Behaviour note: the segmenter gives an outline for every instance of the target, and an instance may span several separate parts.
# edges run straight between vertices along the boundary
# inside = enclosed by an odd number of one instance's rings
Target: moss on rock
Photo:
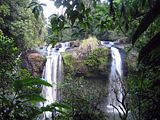
[[[64,72],[65,74],[68,73],[76,75],[85,76],[87,77],[100,75],[102,74],[107,76],[107,72],[108,54],[108,49],[103,47],[100,47],[97,39],[93,37],[91,37],[81,42],[79,47],[75,49],[67,51],[68,52],[62,53],[62,54],[64,62]]]
[[[107,72],[107,64],[108,58],[107,60],[108,56],[108,49],[106,48],[98,48],[96,49],[90,53],[89,54],[84,60],[83,62],[88,70],[90,72],[94,73],[98,73],[98,74],[100,73]]]
[[[65,73],[68,73],[73,74],[74,70],[74,66],[76,65],[74,65],[76,61],[75,61],[70,53],[62,53],[63,58],[64,68]]]

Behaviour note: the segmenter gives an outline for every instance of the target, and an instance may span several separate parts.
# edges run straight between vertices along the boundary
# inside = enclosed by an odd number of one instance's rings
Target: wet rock
[[[74,41],[71,41],[70,44],[71,49],[72,48],[81,46],[80,45],[80,41],[78,40]]]
[[[127,37],[122,37],[118,38],[115,42],[121,44],[125,44],[130,43],[129,40],[129,38]]]
[[[59,50],[62,46],[62,44],[59,44],[55,46],[56,50]]]
[[[45,57],[43,56],[39,53],[35,51],[27,51],[29,52],[25,52],[23,55],[22,60],[22,67],[27,69],[33,76],[37,76],[41,77],[43,70],[43,69],[45,62]]]

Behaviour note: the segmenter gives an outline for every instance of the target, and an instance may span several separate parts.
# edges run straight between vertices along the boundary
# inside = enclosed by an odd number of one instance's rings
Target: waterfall
[[[66,49],[70,48],[70,42],[66,42],[64,43],[60,43],[62,47],[59,49],[59,52],[65,52]]]
[[[110,71],[108,80],[109,80],[107,87],[108,89],[108,96],[103,99],[101,104],[100,105],[101,110],[105,112],[109,116],[109,120],[120,120],[119,113],[123,114],[122,108],[125,111],[121,103],[119,102],[122,102],[123,94],[124,90],[122,85],[123,69],[122,65],[123,63],[122,57],[119,48],[113,43],[115,42],[105,41],[101,41],[101,44],[106,47],[110,49],[111,59]]]
[[[60,91],[57,87],[57,83],[58,85],[62,80],[62,76],[63,78],[62,73],[63,71],[62,66],[63,68],[62,63],[62,59],[61,52],[63,52],[68,48],[70,47],[70,43],[66,42],[67,43],[60,43],[61,45],[62,46],[57,49],[58,48],[52,48],[51,45],[48,46],[47,51],[47,57],[46,55],[47,60],[44,68],[42,78],[48,82],[48,83],[52,84],[52,87],[48,87],[44,86],[42,89],[42,94],[46,100],[43,104],[43,106],[45,106],[50,105],[50,104],[55,102],[61,99]],[[46,118],[50,118],[52,117],[52,113],[50,112],[46,112],[43,114],[45,114],[43,118],[41,120],[45,119]]]
[[[109,48],[111,49],[111,54],[112,60],[111,65],[111,69],[109,77],[109,85],[108,90],[109,94],[108,95],[108,102],[107,109],[108,107],[108,112],[121,112],[122,114],[122,110],[118,107],[121,106],[122,98],[123,97],[122,92],[123,94],[122,78],[123,73],[122,68],[122,63],[121,56],[118,49],[114,47]],[[118,110],[118,111],[114,108],[115,106]]]

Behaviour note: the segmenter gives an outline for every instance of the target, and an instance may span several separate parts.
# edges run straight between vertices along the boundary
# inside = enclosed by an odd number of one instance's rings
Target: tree
[[[45,36],[44,22],[42,19],[36,20],[30,8],[28,8],[29,2],[29,0],[16,0],[12,1],[1,1],[0,4],[0,16],[1,20],[0,24],[0,28],[3,32],[5,36],[6,35],[14,39],[15,45],[22,50],[25,50],[34,47],[33,45],[35,45],[39,42],[40,43],[42,43]]]
[[[0,31],[0,62],[1,60],[0,65],[0,80],[1,84],[0,89],[2,92],[4,94],[11,90],[10,88],[10,84],[12,84],[13,80],[12,76],[13,72],[16,68],[15,69],[16,63],[18,61],[16,61],[18,49],[14,46],[14,41],[6,36],[3,35],[2,31]]]
[[[138,67],[138,72],[136,72],[135,76],[142,76],[138,78],[134,78],[132,82],[134,83],[133,88],[133,93],[137,93],[137,95],[133,95],[133,99],[135,99],[138,101],[135,108],[138,112],[138,119],[143,119],[147,120],[158,119],[160,116],[156,111],[159,111],[160,107],[159,106],[160,101],[158,97],[160,94],[159,87],[159,83],[160,77],[159,79],[160,69],[160,41],[159,43],[160,35],[159,29],[160,23],[160,17],[159,19],[160,11],[160,0],[140,0],[142,1],[136,0],[109,0],[106,6],[106,11],[104,10],[102,13],[102,9],[94,13],[101,14],[102,19],[97,18],[97,28],[100,28],[101,30],[106,29],[116,30],[117,31],[128,37],[139,53],[138,62],[139,62]],[[91,18],[94,24],[94,25],[87,24],[90,16],[93,16],[93,14],[89,15],[94,11],[90,10],[88,12],[87,4],[85,5],[83,0],[77,0],[79,1],[71,0],[55,0],[57,7],[62,6],[66,7],[65,13],[70,22],[73,27],[75,23],[78,24],[80,28],[84,28],[80,25],[86,26],[87,30],[89,27],[94,28],[95,23],[97,16]],[[103,16],[102,15],[105,11],[107,15]],[[92,2],[88,2],[90,6]],[[92,0],[93,4],[95,0]],[[134,77],[134,75],[131,76]]]

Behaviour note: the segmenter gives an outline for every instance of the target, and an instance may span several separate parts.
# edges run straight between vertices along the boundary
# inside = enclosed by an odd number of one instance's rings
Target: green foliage
[[[141,49],[139,56],[139,62],[155,65],[158,65],[159,63],[159,51],[158,46],[159,48],[159,43],[158,41],[160,37],[159,33],[160,32],[155,30],[159,29],[156,27],[154,31],[156,31],[157,32],[152,32],[153,30],[153,28],[152,28],[154,24],[156,24],[159,19],[155,19],[159,16],[159,12],[156,11],[159,11],[160,7],[158,6],[160,5],[159,1],[156,1],[154,7],[150,9],[148,13],[145,14],[139,25],[137,29],[133,35],[132,38],[132,42],[135,43],[139,37],[139,36],[148,31],[151,31],[151,37],[149,37],[149,40],[145,46]],[[148,62],[144,59],[149,59],[149,61]],[[149,19],[149,21],[146,21],[146,19]],[[150,25],[152,24],[153,24],[152,26]],[[150,26],[151,26],[150,28],[150,30],[149,27]],[[149,30],[147,30],[148,27]]]
[[[153,64],[157,65],[158,61],[159,62],[157,56],[151,55],[157,53],[158,53],[157,45],[158,47],[159,45],[156,39],[159,39],[159,16],[160,4],[159,0],[152,1],[140,0],[142,1],[135,0],[129,1],[131,0],[126,0],[118,2],[114,0],[110,0],[112,1],[110,4],[110,13],[111,11],[113,18],[114,16],[114,23],[116,26],[115,25],[113,29],[115,29],[115,28],[119,31],[121,31],[124,35],[128,36],[133,44],[134,45],[140,50],[139,60],[139,64],[141,62],[145,64],[146,64],[148,59],[149,59],[148,65],[149,64]],[[118,26],[118,29],[115,27]],[[157,61],[154,61],[155,58]],[[148,52],[143,52],[146,51]]]
[[[10,120],[10,119],[14,120],[21,119],[27,120],[28,119],[33,119],[37,117],[41,112],[40,113],[41,110],[37,107],[35,103],[42,102],[46,100],[44,98],[40,96],[41,90],[41,86],[43,85],[51,87],[52,85],[39,78],[32,77],[29,73],[25,70],[20,71],[20,67],[18,67],[18,63],[19,59],[18,54],[17,55],[18,50],[14,45],[14,40],[7,37],[3,35],[3,34],[0,30],[0,68],[1,66],[0,73],[0,80],[1,84],[0,89],[0,118]]]
[[[50,44],[52,45],[53,48],[58,42],[58,41],[54,39],[50,40]]]
[[[65,81],[62,84],[62,99],[62,103],[64,103],[70,106],[71,108],[71,110],[69,114],[70,118],[70,120],[107,120],[107,119],[104,113],[98,109],[98,106],[99,102],[103,96],[105,96],[106,93],[104,93],[105,90],[101,87],[94,86],[93,83],[86,80],[82,77],[78,78],[73,76],[69,74],[68,73],[65,77]]]
[[[33,12],[36,19],[43,17],[43,6],[46,6],[46,4],[42,3],[40,3],[36,0],[31,0],[33,1],[29,4],[29,8],[33,9],[32,10],[32,14]]]
[[[131,97],[132,104],[131,105],[132,110],[135,114],[133,115],[137,118],[135,119],[149,120],[158,119],[160,116],[159,112],[160,108],[158,104],[159,104],[160,100],[159,98],[160,92],[159,86],[160,86],[159,82],[160,76],[159,78],[160,71],[160,67],[152,68],[152,66],[148,67],[141,66],[141,70],[137,71],[132,71],[129,76],[129,85]]]
[[[64,67],[64,71],[66,71],[66,73],[69,73],[73,75],[76,71],[74,71],[75,69],[74,70],[75,61],[72,56],[71,54],[67,53],[62,53],[64,61],[63,60]]]
[[[3,6],[3,3],[0,7],[0,13],[4,15],[2,16],[5,16],[11,13],[10,12],[9,6],[4,4]]]
[[[12,85],[11,83],[10,86],[13,90],[13,92],[11,91],[8,93],[0,93],[1,108],[0,111],[1,118],[10,119],[15,119],[19,118],[26,119],[37,117],[37,114],[38,116],[40,110],[36,105],[35,103],[42,102],[46,100],[42,97],[40,95],[41,90],[40,86],[43,85],[51,87],[51,85],[43,80],[42,80],[39,78],[37,78],[31,77],[29,73],[26,72],[28,71],[23,70],[23,71],[15,76],[16,81],[15,79]],[[40,90],[38,90],[39,88]]]
[[[63,115],[66,113],[69,113],[67,112],[68,108],[65,105],[61,104],[55,103],[52,105],[45,107],[37,107],[37,103],[42,102],[43,102],[47,99],[45,99],[41,96],[40,95],[42,89],[42,85],[49,86],[47,87],[52,87],[52,85],[43,80],[39,78],[32,77],[30,73],[26,70],[22,70],[11,76],[12,79],[9,78],[9,76],[5,76],[5,79],[3,79],[5,74],[0,74],[1,76],[0,75],[1,80],[5,81],[8,80],[12,80],[14,81],[10,83],[10,82],[7,83],[8,87],[7,88],[9,89],[3,88],[4,89],[1,88],[2,91],[0,93],[0,118],[3,119],[11,119],[13,120],[22,119],[26,120],[31,119],[31,120],[37,118],[39,114],[41,114],[46,111],[53,111],[53,109],[57,109],[55,110]],[[3,83],[3,81],[1,85],[5,84]],[[11,74],[10,72],[9,75]]]
[[[58,8],[59,7],[63,5],[63,7],[66,7],[65,14],[66,14],[68,19],[69,19],[70,24],[71,22],[72,27],[77,19],[78,20],[81,22],[83,22],[85,15],[87,16],[90,10],[89,9],[85,7],[84,3],[85,2],[81,0],[79,1],[72,1],[72,5],[70,1],[59,0],[55,0],[55,4]],[[91,2],[90,2],[91,4],[93,3]]]
[[[41,107],[41,111],[44,112],[49,112],[47,111],[53,112],[53,111],[58,113],[58,115],[52,116],[55,120],[65,120],[63,119],[68,120],[70,120],[70,116],[71,108],[70,106],[63,103],[60,103],[56,102],[54,103],[53,103],[49,105],[48,105],[45,107]]]
[[[54,39],[56,39],[58,41],[62,41],[63,33],[62,35],[62,30],[65,29],[65,25],[64,27],[66,20],[65,22],[65,17],[62,15],[60,15],[54,14],[50,16],[50,21],[52,28],[52,37],[54,34]],[[53,40],[53,37],[52,38]]]
[[[0,65],[1,71],[0,69],[1,73],[3,71],[12,70],[14,65],[15,65],[14,62],[15,58],[16,60],[16,55],[18,51],[18,49],[14,46],[14,42],[13,39],[11,39],[7,37],[2,35],[2,33],[0,33],[0,62],[1,60]]]
[[[160,52],[159,43],[160,35],[159,31],[160,21],[159,17],[160,5],[160,0],[110,0],[110,2],[101,4],[98,0],[54,0],[57,7],[63,6],[65,8],[65,15],[55,15],[51,16],[52,31],[49,38],[53,46],[58,41],[74,39],[78,36],[81,39],[88,36],[88,34],[99,36],[100,40],[102,35],[106,34],[108,30],[117,31],[114,33],[120,33],[130,37],[132,42],[139,51],[139,65],[144,65],[145,67],[138,66],[138,72],[131,76],[131,95],[133,101],[138,104],[133,105],[133,111],[137,111],[138,119],[158,119],[159,117],[159,107],[159,88],[159,64]],[[3,92],[0,94],[1,104],[0,108],[2,118],[10,119],[31,119],[38,115],[33,113],[37,113],[38,109],[34,106],[32,106],[31,101],[44,101],[44,99],[39,96],[40,88],[39,86],[44,85],[51,86],[38,78],[27,77],[30,76],[25,72],[17,77],[17,50],[16,46],[23,50],[34,47],[37,43],[39,44],[41,40],[45,39],[45,33],[43,27],[43,8],[44,4],[40,4],[35,0],[29,5],[30,0],[2,0],[0,3],[0,28],[4,34],[15,40],[13,40],[0,34],[0,82],[2,83],[0,89]],[[72,119],[82,119],[85,117],[88,119],[98,119],[102,117],[95,116],[94,111],[96,111],[91,104],[90,100],[90,95],[84,93],[88,93],[84,89],[80,89],[84,86],[83,80],[71,81],[75,78],[66,78],[71,80],[66,84],[66,90],[70,91],[67,103],[73,109],[69,115],[73,112]],[[103,54],[103,50],[99,49],[89,54],[89,56],[85,59],[84,64],[88,67],[89,71],[96,71],[102,67],[100,66],[106,66],[105,59],[100,56],[101,55],[106,57],[108,55]],[[71,56],[72,55],[66,54],[64,62],[66,68],[70,73],[74,74],[74,65],[76,65]],[[54,109],[58,106],[61,110],[65,106],[54,105],[50,109]],[[80,93],[81,98],[77,97],[77,93]],[[43,111],[39,110],[38,114]],[[44,108],[44,111],[48,108]]]
[[[108,49],[103,48],[99,48],[94,50],[90,53],[89,54],[86,58],[85,57],[84,63],[87,67],[89,70],[89,71],[99,73],[100,71],[99,70],[106,68],[107,64]]]
[[[44,40],[45,36],[44,22],[43,19],[38,19],[37,21],[32,12],[30,7],[29,9],[28,6],[30,1],[28,0],[15,0],[13,1],[1,1],[0,6],[0,28],[3,32],[5,36],[6,35],[14,39],[14,42],[17,47],[21,49],[19,50],[23,50],[37,46],[37,43],[42,43],[43,41],[41,40]],[[42,41],[42,42],[38,42],[41,41]]]
[[[56,28],[56,30],[56,32],[58,28],[56,27],[62,28],[57,31],[59,31],[59,35],[62,37],[61,40],[62,41],[66,40],[66,35],[63,33],[66,33],[68,38],[67,40],[69,39],[71,40],[75,39],[79,37],[80,39],[87,38],[89,34],[93,34],[94,27],[93,23],[94,25],[96,23],[93,18],[94,13],[90,11],[92,11],[90,7],[92,7],[94,10],[93,6],[95,7],[96,2],[95,0],[87,1],[82,0],[76,1],[71,1],[74,3],[72,3],[69,1],[59,0],[55,0],[55,5],[58,7],[62,6],[67,9],[64,10],[65,15],[56,15],[52,14],[55,16],[59,16],[55,18],[57,19],[57,20],[53,19],[51,19],[51,22],[52,28]],[[64,19],[59,20],[59,23],[58,22],[54,22],[52,21],[56,21],[60,18],[60,17]],[[53,24],[53,23],[57,23],[57,24]],[[60,22],[61,24],[60,26],[59,24]],[[54,32],[55,30],[55,29],[53,30]],[[61,26],[63,27],[58,27]],[[54,18],[56,17],[52,17]],[[100,19],[100,16],[99,17]]]
[[[16,59],[17,61],[17,54],[18,50],[14,45],[14,41],[11,39],[5,36],[1,33],[1,30],[0,33],[0,69],[1,67],[0,72],[0,81],[1,83],[0,87],[0,91],[4,92],[5,89],[7,93],[10,89],[10,84],[12,83],[13,79],[12,74],[13,76],[13,71],[17,68],[15,67],[17,63]]]

